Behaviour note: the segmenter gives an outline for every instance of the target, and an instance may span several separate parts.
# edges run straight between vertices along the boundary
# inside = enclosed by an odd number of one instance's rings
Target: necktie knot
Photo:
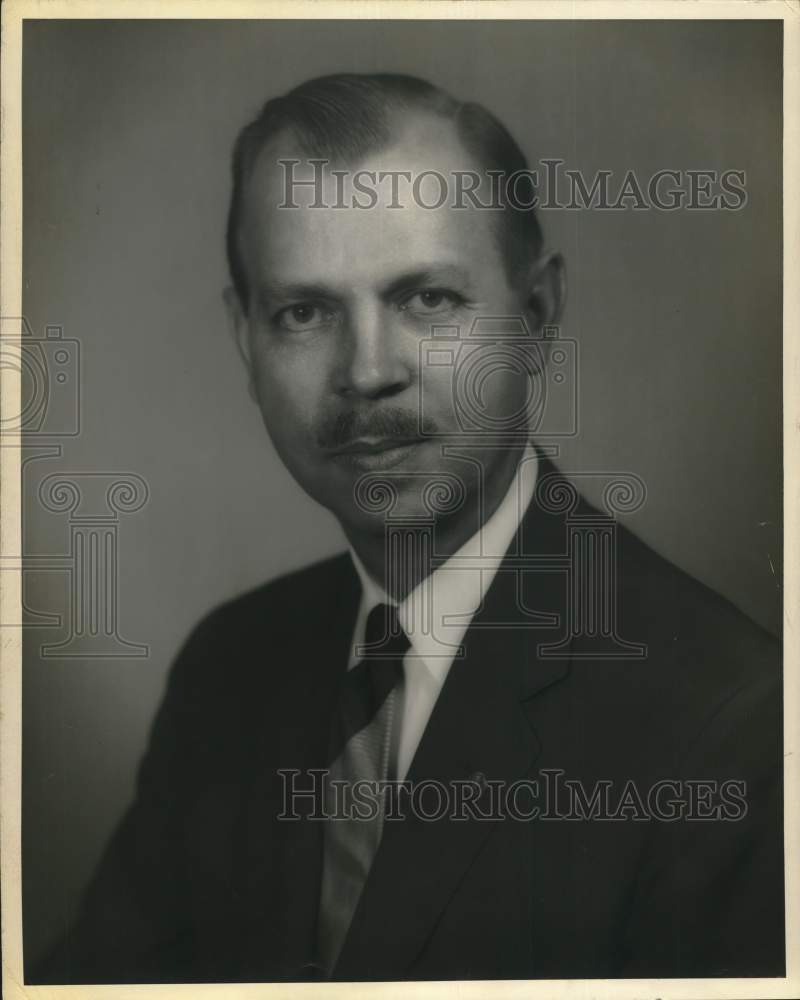
[[[386,701],[390,693],[403,677],[403,657],[409,646],[409,641],[399,625],[396,607],[380,603],[370,613],[367,620],[363,645],[355,647],[360,661],[344,675],[340,688],[338,706],[334,714],[329,760],[336,759],[350,740],[370,724]]]
[[[368,615],[365,631],[364,644],[358,651],[359,657],[366,660],[375,659],[402,659],[410,644],[399,622],[396,606],[383,603],[375,606]]]

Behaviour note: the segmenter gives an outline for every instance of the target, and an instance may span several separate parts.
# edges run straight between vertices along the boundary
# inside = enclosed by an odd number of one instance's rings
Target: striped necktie
[[[327,975],[331,974],[338,958],[381,837],[384,811],[380,802],[375,816],[365,819],[351,815],[348,792],[353,783],[363,781],[377,782],[386,780],[389,773],[392,744],[392,729],[397,685],[403,679],[403,657],[410,643],[398,624],[396,608],[381,603],[371,611],[367,621],[362,659],[343,677],[332,721],[329,756],[329,775],[326,784],[326,813],[323,853],[323,872],[318,925],[319,963]],[[334,795],[332,783],[345,782],[345,792]]]

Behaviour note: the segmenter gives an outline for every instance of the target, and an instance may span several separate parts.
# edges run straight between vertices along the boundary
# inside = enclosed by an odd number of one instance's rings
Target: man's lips
[[[354,440],[343,446],[333,450],[333,455],[367,455],[379,455],[389,451],[405,448],[422,443],[424,439],[420,437],[390,438],[365,437]]]
[[[330,452],[334,461],[360,473],[386,471],[404,465],[413,456],[417,454],[418,447],[424,443],[424,439],[417,437],[399,437],[381,438],[366,437],[353,440],[346,445]]]

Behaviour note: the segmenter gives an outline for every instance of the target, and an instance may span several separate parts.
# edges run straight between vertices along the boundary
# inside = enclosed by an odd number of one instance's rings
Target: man
[[[268,584],[214,611],[197,627],[176,660],[141,769],[137,794],[90,886],[78,924],[34,976],[39,982],[227,981],[781,975],[784,967],[780,776],[781,736],[779,655],[774,641],[722,599],[666,562],[578,495],[530,438],[542,425],[564,285],[562,260],[544,251],[521,151],[503,126],[480,106],[460,103],[427,83],[406,77],[341,75],[312,81],[269,103],[237,141],[227,243],[233,286],[225,295],[235,338],[274,447],[300,486],[339,518],[350,552]]]

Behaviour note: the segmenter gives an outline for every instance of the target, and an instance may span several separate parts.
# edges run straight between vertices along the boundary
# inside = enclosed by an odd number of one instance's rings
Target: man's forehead
[[[393,192],[391,183],[382,183],[378,195],[381,200],[396,200],[405,205],[414,197],[411,183],[401,183],[401,174],[411,174],[412,180],[428,171],[440,173],[446,179],[460,172],[480,172],[480,165],[474,155],[464,146],[453,121],[427,111],[405,110],[391,113],[387,121],[392,138],[386,143],[377,143],[373,149],[367,144],[361,157],[312,154],[292,129],[286,129],[268,141],[256,155],[248,184],[263,194],[277,195],[276,204],[282,204],[288,176],[300,181],[308,181],[322,176],[327,195],[340,191],[346,182],[359,172],[398,174],[398,182]],[[294,201],[302,205],[314,203],[314,188],[299,184],[294,191]],[[328,159],[324,169],[313,162]]]
[[[298,257],[320,269],[334,271],[345,263],[366,268],[401,267],[416,260],[482,260],[494,245],[491,212],[451,207],[456,172],[477,170],[475,159],[466,151],[452,123],[429,114],[399,116],[392,141],[353,164],[330,163],[324,170],[314,164],[295,136],[287,134],[270,141],[255,161],[245,193],[241,229],[253,263],[260,271],[291,268]],[[359,176],[375,194],[370,196],[358,189]],[[444,192],[448,196],[440,207],[433,207]],[[372,175],[365,182],[364,171]]]

